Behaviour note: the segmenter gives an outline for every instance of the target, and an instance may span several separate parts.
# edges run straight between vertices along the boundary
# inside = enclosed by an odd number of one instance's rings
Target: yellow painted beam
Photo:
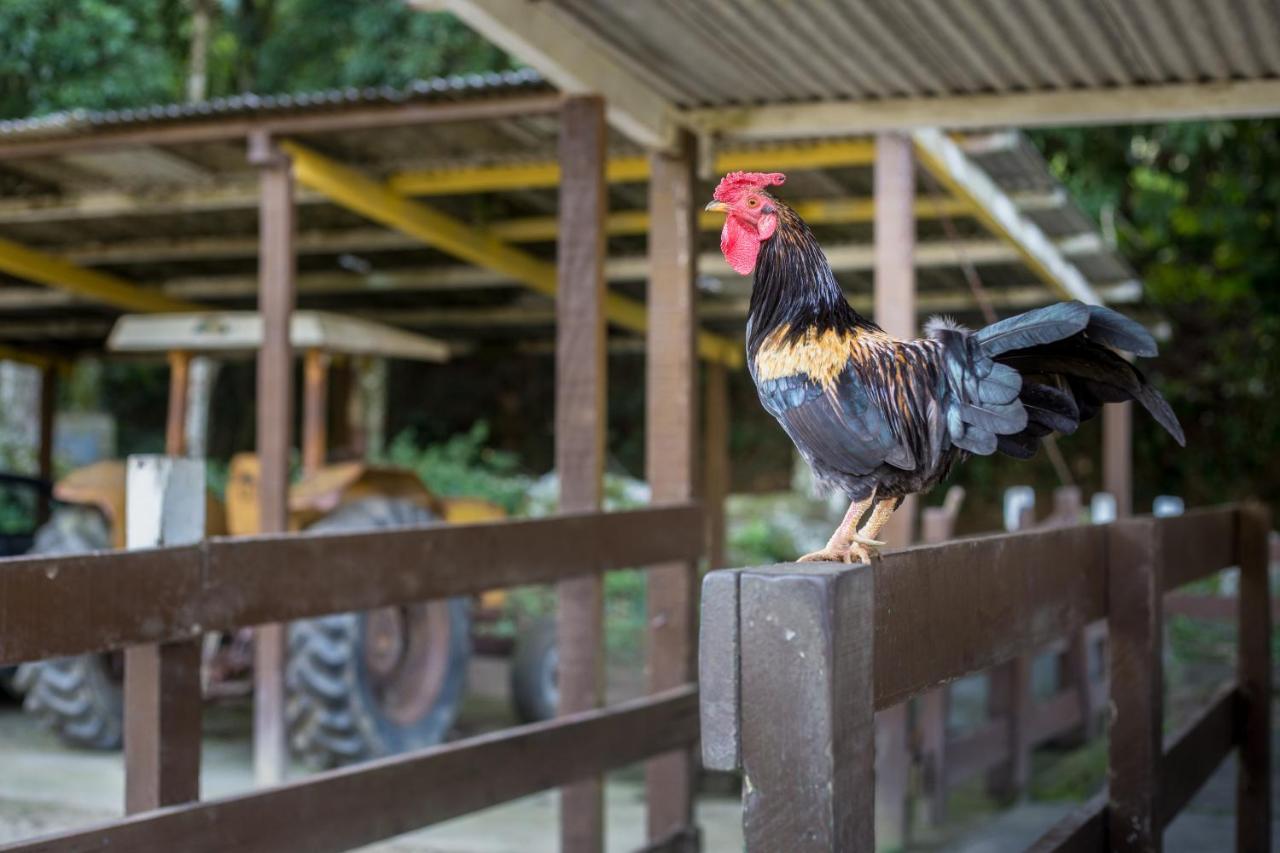
[[[5,344],[0,344],[0,361],[17,362],[41,368],[63,364],[64,360],[55,357],[18,348]]]
[[[560,176],[559,165],[554,161],[537,161],[517,164],[501,164],[450,169],[407,171],[392,176],[388,183],[390,190],[403,195],[443,195],[558,186]],[[738,170],[755,171],[786,171],[868,165],[874,161],[874,144],[866,140],[846,140],[777,146],[754,149],[721,151],[715,158],[715,172],[720,173]],[[606,164],[606,179],[611,183],[642,182],[649,178],[648,158],[642,156],[612,157]]]
[[[142,288],[106,273],[81,267],[48,254],[30,249],[8,240],[0,239],[0,269],[10,275],[74,294],[82,298],[130,311],[143,312],[201,311],[201,306],[166,297],[162,293]]]
[[[389,187],[294,142],[283,141],[279,144],[292,157],[297,180],[342,206],[477,266],[501,272],[537,292],[553,297],[558,289],[555,265],[533,256],[473,227],[395,192]],[[605,299],[606,318],[617,326],[642,332],[647,326],[647,309],[642,303],[611,293]],[[715,334],[699,332],[698,349],[701,357],[735,366],[740,365],[743,359],[740,343]]]
[[[849,199],[811,199],[796,201],[791,205],[809,225],[843,224],[873,221],[874,215],[874,200],[867,198]],[[496,223],[484,229],[487,233],[509,242],[534,242],[554,240],[558,233],[558,223],[555,217],[529,217]],[[929,219],[972,215],[974,211],[972,204],[962,199],[948,197],[935,199],[921,198],[915,202],[916,218]],[[648,211],[621,211],[609,214],[606,223],[606,231],[611,236],[626,236],[647,234],[649,226]],[[705,231],[717,231],[723,226],[724,214],[702,211],[699,218],[699,227]]]

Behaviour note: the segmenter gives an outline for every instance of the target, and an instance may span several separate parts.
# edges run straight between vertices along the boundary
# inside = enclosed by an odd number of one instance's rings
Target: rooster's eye
[[[758,197],[753,196],[748,198],[747,202],[747,206],[752,208],[758,207],[760,202]]]

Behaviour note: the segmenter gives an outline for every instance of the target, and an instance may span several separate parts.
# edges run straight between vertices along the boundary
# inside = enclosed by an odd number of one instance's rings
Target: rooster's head
[[[721,238],[721,249],[730,266],[742,276],[753,273],[761,243],[773,236],[778,224],[776,201],[765,191],[765,187],[783,185],[786,176],[781,173],[731,172],[721,180],[706,210],[723,212],[727,215]]]

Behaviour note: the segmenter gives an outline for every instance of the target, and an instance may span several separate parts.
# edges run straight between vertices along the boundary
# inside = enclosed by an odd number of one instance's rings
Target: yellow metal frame
[[[137,312],[184,311],[200,310],[201,306],[173,299],[137,286],[109,274],[84,268],[45,253],[30,249],[12,241],[0,238],[0,269],[11,275],[74,294],[86,299]]]
[[[558,186],[560,179],[559,165],[554,160],[514,164],[501,164],[450,169],[407,171],[391,176],[387,188],[401,195],[443,195]],[[805,170],[868,165],[874,162],[874,143],[867,140],[843,140],[767,147],[757,149],[721,151],[715,156],[714,168],[716,172],[767,170],[772,171]],[[642,156],[611,157],[606,164],[606,179],[611,183],[642,182],[649,178],[649,158]]]
[[[948,168],[928,150],[918,143],[913,146],[919,163],[938,181],[951,198],[967,205],[970,214],[980,222],[992,234],[1013,248],[1025,265],[1054,292],[1063,298],[1076,299],[1066,288],[1060,279],[1038,258],[1033,254],[993,216],[981,200],[973,195],[961,182],[957,181]]]
[[[507,275],[538,293],[553,297],[557,290],[557,275],[555,266],[510,245],[494,236],[401,195],[389,187],[292,141],[281,141],[280,145],[292,159],[297,180],[347,209],[416,238],[469,263]],[[643,304],[611,292],[605,299],[605,318],[618,326],[640,332],[647,328],[647,309]],[[741,365],[743,356],[738,342],[707,332],[699,332],[696,346],[701,357],[734,366]]]
[[[874,200],[867,198],[846,199],[804,199],[789,204],[809,225],[827,225],[869,222],[874,220]],[[511,243],[549,241],[557,238],[558,223],[555,217],[529,217],[496,223],[484,229],[486,233]],[[962,199],[946,197],[937,199],[920,198],[914,204],[917,219],[929,219],[974,215],[974,204]],[[648,211],[621,211],[608,214],[605,231],[611,236],[647,235],[650,223]],[[700,212],[699,227],[705,231],[718,231],[724,224],[724,215],[716,212]]]

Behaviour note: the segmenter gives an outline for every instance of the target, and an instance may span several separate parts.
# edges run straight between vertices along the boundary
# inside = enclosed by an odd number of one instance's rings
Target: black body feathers
[[[775,416],[819,477],[840,487],[853,499],[894,497],[926,490],[939,482],[966,453],[986,455],[999,451],[1018,458],[1031,458],[1045,435],[1071,432],[1108,402],[1135,399],[1182,445],[1182,428],[1165,400],[1117,350],[1144,356],[1156,354],[1155,342],[1142,326],[1108,308],[1069,301],[1029,311],[974,332],[938,318],[929,323],[925,340],[897,341],[850,307],[812,233],[793,211],[778,203],[779,227],[762,246],[756,269],[747,334],[748,363],[764,407]]]

